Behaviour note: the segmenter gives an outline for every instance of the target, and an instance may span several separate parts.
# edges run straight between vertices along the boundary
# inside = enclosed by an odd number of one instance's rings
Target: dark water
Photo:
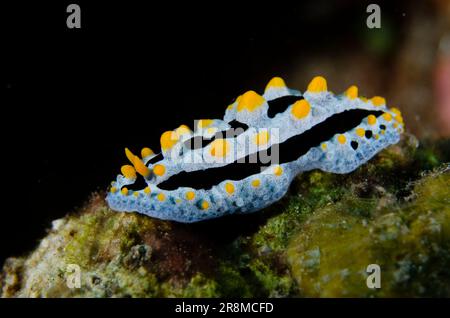
[[[211,4],[207,6],[190,2],[182,5],[176,3],[135,5],[107,2],[77,1],[82,11],[82,30],[66,29],[66,3],[44,4],[16,3],[13,7],[1,4],[2,71],[4,77],[1,110],[3,179],[0,237],[0,265],[5,257],[22,253],[32,248],[53,219],[61,217],[81,204],[92,191],[105,189],[126,160],[122,150],[126,146],[136,151],[146,145],[158,151],[160,134],[183,123],[191,125],[195,118],[221,118],[227,105],[238,95],[250,88],[260,90],[273,75],[288,75],[295,60],[326,50],[341,52],[359,45],[357,26],[365,21],[367,3],[332,4],[326,1],[312,1],[293,4]],[[385,5],[385,14],[397,15],[403,8],[401,2]]]

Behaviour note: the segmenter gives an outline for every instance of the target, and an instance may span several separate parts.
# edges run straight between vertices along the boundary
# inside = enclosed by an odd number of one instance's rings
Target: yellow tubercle
[[[135,191],[134,193],[133,191],[133,194],[136,198],[139,197],[139,192]]]
[[[184,125],[180,125],[175,131],[178,136],[182,136],[183,135],[192,133],[191,129],[186,125],[182,124]]]
[[[111,187],[110,192],[112,193],[116,193],[117,192],[117,188],[115,187]]]
[[[324,150],[324,152],[327,148],[327,144],[326,143],[322,143],[321,146],[322,150]]]
[[[354,99],[358,97],[358,87],[354,85],[348,88],[345,93],[345,96],[350,99]]]
[[[136,172],[133,166],[129,165],[123,165],[121,168],[121,173],[126,177],[124,178],[131,179],[136,179]]]
[[[375,125],[377,121],[376,117],[373,115],[369,115],[367,118],[369,126],[370,125]]]
[[[146,147],[144,148],[142,148],[141,153],[141,157],[144,158],[149,156],[154,155],[154,153],[150,148]]]
[[[257,145],[266,145],[269,141],[270,137],[270,133],[268,131],[264,131],[255,135],[254,142]]]
[[[247,92],[243,94],[241,98],[239,100],[237,107],[237,111],[241,111],[245,109],[250,112],[252,112],[260,107],[265,103],[265,99],[254,91],[247,91]]]
[[[225,185],[225,189],[227,193],[231,195],[232,194],[234,193],[235,189],[234,185],[232,183],[228,182]]]
[[[151,189],[148,187],[147,186],[144,190],[145,195],[146,194],[150,194],[151,193]]]
[[[128,189],[125,187],[124,186],[121,190],[121,193],[125,196],[129,195],[128,194]]]
[[[209,207],[209,202],[205,200],[203,200],[201,204],[201,208],[204,210],[208,209]]]
[[[153,166],[153,171],[155,175],[159,176],[163,176],[165,173],[166,169],[164,165],[160,164],[157,164]]]
[[[170,149],[177,143],[179,139],[178,134],[177,134],[173,131],[165,131],[161,136],[160,141],[162,150],[165,151]]]
[[[401,124],[405,123],[403,121],[403,117],[400,115],[396,115],[394,118],[395,121]]]
[[[309,84],[307,88],[307,91],[313,93],[318,93],[327,91],[327,83],[324,77],[320,76],[315,76]]]
[[[195,198],[195,192],[191,191],[187,191],[185,196],[187,200],[191,201],[192,200]]]
[[[230,147],[230,146],[229,142],[224,139],[216,139],[209,145],[211,145],[210,150],[210,154],[215,157],[225,157],[229,151]]]
[[[374,96],[376,97],[372,97],[371,100],[372,104],[377,107],[382,106],[386,104],[385,98],[378,96]]]
[[[401,115],[401,111],[397,108],[396,107],[392,107],[390,110],[395,114],[397,115]]]
[[[157,196],[157,199],[162,202],[165,201],[166,198],[164,194],[163,193],[159,193]]]
[[[273,77],[268,83],[266,86],[265,91],[266,91],[271,88],[277,88],[286,87],[286,85],[284,81],[281,77]]]
[[[127,148],[125,148],[125,153],[128,160],[132,163],[133,163],[134,157],[135,155]]]
[[[297,119],[302,119],[306,117],[310,113],[311,109],[311,107],[308,101],[304,99],[303,99],[294,103],[291,110],[292,115]]]
[[[256,188],[260,186],[260,182],[261,183],[259,179],[254,179],[256,180],[253,180],[251,184],[252,184],[252,186]]]
[[[386,112],[387,113],[385,113],[382,115],[385,120],[389,122],[390,121],[392,120],[392,116],[391,114]]]
[[[213,120],[209,119],[202,119],[197,122],[197,127],[201,129],[204,128],[206,128],[212,125],[213,124]]]
[[[277,176],[281,176],[283,172],[283,170],[281,166],[276,166],[274,169],[274,174]]]
[[[360,137],[364,137],[365,135],[365,130],[362,128],[357,128],[355,132],[356,132],[356,135]]]
[[[340,144],[344,144],[346,143],[346,139],[345,135],[341,134],[339,135],[338,135],[337,139]]]
[[[134,167],[139,174],[146,178],[150,176],[151,172],[151,171],[142,161],[139,157],[135,156],[134,161],[133,160]]]

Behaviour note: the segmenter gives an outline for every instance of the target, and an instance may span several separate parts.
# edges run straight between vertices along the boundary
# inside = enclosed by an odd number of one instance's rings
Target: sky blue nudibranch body
[[[132,165],[124,165],[107,195],[107,202],[114,211],[137,212],[156,218],[189,223],[233,214],[254,212],[268,206],[283,197],[294,177],[301,172],[316,169],[336,173],[349,173],[369,160],[382,149],[398,142],[404,129],[403,119],[399,110],[395,108],[387,108],[384,98],[377,96],[370,99],[358,97],[358,87],[352,86],[341,95],[335,95],[327,90],[327,83],[323,77],[318,76],[312,80],[304,94],[287,87],[281,78],[275,77],[268,83],[262,96],[251,90],[241,95],[227,108],[223,119],[198,120],[193,132],[186,124],[161,135],[161,154],[156,154],[149,148],[142,149],[140,158],[126,148],[126,155]],[[143,178],[147,185],[144,189],[132,190],[128,187],[134,184],[138,178]]]

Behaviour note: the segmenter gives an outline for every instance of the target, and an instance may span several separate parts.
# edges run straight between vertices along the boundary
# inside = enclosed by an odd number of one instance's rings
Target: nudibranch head
[[[122,167],[107,196],[108,205],[116,211],[137,212],[157,218],[185,222],[194,222],[237,213],[250,213],[261,209],[280,199],[286,192],[293,178],[300,172],[315,169],[336,173],[349,173],[366,162],[381,150],[391,144],[397,143],[404,128],[401,112],[396,108],[387,108],[385,98],[378,96],[369,99],[358,96],[358,87],[350,86],[342,95],[335,95],[328,90],[327,83],[323,77],[317,75],[309,84],[304,94],[287,87],[285,81],[277,76],[269,81],[262,96],[253,90],[245,92],[226,108],[223,119],[202,119],[197,121],[192,131],[186,124],[161,134],[161,153],[156,154],[149,148],[143,148],[140,156],[125,148],[125,154],[129,162]],[[147,183],[142,189],[132,189],[140,177]]]

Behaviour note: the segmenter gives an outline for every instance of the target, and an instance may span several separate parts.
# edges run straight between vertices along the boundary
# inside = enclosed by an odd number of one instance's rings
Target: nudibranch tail
[[[126,147],[125,155],[129,162],[122,167],[107,196],[108,205],[116,211],[137,212],[157,218],[185,222],[194,222],[232,214],[253,212],[268,206],[283,197],[294,177],[301,172],[316,169],[336,173],[348,173],[363,164],[387,146],[397,143],[405,127],[401,113],[397,108],[388,108],[384,97],[376,96],[369,99],[359,96],[358,87],[353,85],[340,95],[335,95],[329,91],[326,79],[317,75],[308,85],[305,93],[287,87],[285,81],[279,77],[274,77],[268,82],[262,95],[250,90],[240,95],[226,108],[224,119],[202,119],[197,121],[193,132],[186,124],[165,132],[160,137],[161,153],[155,154],[149,147],[142,148],[139,157]],[[134,189],[138,181],[146,182],[142,189]]]

